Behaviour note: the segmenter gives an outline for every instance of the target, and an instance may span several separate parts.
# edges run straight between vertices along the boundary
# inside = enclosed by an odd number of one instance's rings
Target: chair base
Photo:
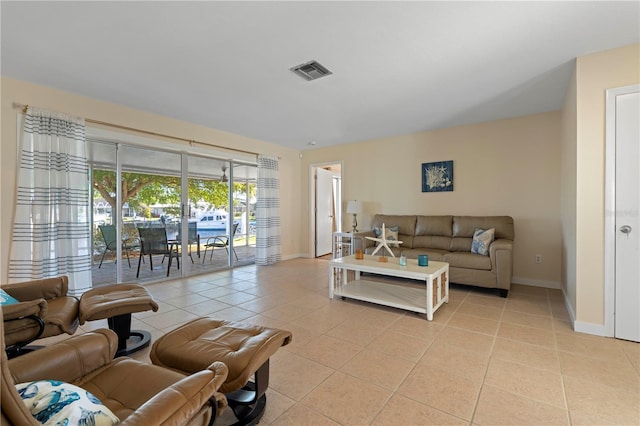
[[[233,426],[239,426],[254,425],[258,423],[264,413],[266,406],[266,392],[269,382],[269,359],[255,372],[254,382],[248,382],[242,389],[226,394],[229,406],[238,420]]]
[[[142,330],[131,330],[131,314],[124,314],[108,318],[108,327],[118,335],[118,348],[115,356],[127,356],[148,346],[151,340],[151,335],[149,332]],[[132,342],[129,340],[135,340]]]

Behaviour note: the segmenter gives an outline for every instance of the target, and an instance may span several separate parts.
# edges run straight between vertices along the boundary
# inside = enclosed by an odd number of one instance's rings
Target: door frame
[[[606,97],[605,110],[606,114],[605,135],[605,190],[604,235],[604,330],[606,337],[615,337],[615,294],[616,290],[615,281],[616,255],[615,257],[616,237],[616,187],[615,183],[616,165],[616,96],[640,92],[640,83],[606,90]]]
[[[310,163],[309,168],[309,227],[308,231],[309,235],[308,253],[307,258],[315,258],[315,231],[316,227],[315,212],[315,201],[316,193],[314,175],[316,168],[324,168],[328,166],[337,165],[340,167],[340,193],[343,194],[343,182],[344,166],[343,161],[327,161],[329,162],[315,163]],[[340,204],[339,208],[342,209],[342,200],[339,200]]]

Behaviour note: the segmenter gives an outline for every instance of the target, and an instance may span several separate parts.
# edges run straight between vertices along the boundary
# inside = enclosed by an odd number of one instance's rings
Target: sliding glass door
[[[93,192],[94,255],[93,286],[121,282],[144,282],[192,275],[255,262],[255,215],[257,168],[255,164],[121,143],[90,140],[89,146]],[[159,246],[149,247],[150,233],[161,239]]]

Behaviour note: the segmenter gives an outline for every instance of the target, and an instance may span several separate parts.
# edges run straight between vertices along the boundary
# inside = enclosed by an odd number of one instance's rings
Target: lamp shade
[[[350,201],[348,201],[347,206],[347,210],[345,211],[349,214],[358,214],[362,213],[362,202],[354,200]]]

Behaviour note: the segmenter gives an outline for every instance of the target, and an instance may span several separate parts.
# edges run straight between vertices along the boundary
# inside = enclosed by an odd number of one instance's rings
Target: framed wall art
[[[437,162],[423,163],[421,168],[422,180],[422,192],[448,192],[453,191],[454,185],[453,161],[443,161]]]

